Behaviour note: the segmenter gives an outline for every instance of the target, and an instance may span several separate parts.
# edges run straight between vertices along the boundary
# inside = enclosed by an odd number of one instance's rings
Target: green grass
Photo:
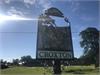
[[[98,75],[99,73],[99,69],[95,69],[95,67],[93,66],[67,66],[69,67],[64,67],[63,74],[64,75],[70,74],[71,75],[81,75],[79,74],[86,75]]]
[[[17,75],[22,74],[33,74],[44,75],[42,74],[46,73],[50,74],[47,69],[46,69],[42,67],[14,67],[10,68],[1,70],[1,75],[6,74],[8,75],[9,73],[9,75],[14,74],[19,74]]]
[[[46,68],[40,67],[12,67],[10,68],[1,70],[1,75],[52,75],[52,69],[50,66],[49,68],[45,67]],[[84,75],[99,75],[99,69],[95,69],[95,67],[93,66],[67,66],[69,67],[66,66],[64,67],[63,67],[62,71],[62,75],[81,75],[79,74]]]

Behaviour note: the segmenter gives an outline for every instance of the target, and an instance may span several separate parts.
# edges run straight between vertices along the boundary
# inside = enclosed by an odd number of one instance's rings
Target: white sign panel
[[[42,59],[40,58],[45,59],[45,58],[48,59],[71,59],[72,57],[72,52],[59,51],[38,51],[38,58]]]

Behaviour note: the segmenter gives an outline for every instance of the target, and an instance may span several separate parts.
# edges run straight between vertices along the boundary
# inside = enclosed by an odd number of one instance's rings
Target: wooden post
[[[53,71],[54,71],[54,75],[61,75],[61,64],[60,60],[54,60]]]

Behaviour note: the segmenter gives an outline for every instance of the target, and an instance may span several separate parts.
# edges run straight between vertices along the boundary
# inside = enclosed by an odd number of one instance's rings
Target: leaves
[[[82,56],[86,58],[86,61],[90,60],[91,60],[91,62],[97,61],[95,59],[95,58],[99,58],[95,56],[99,55],[99,31],[95,28],[90,27],[86,29],[81,32],[80,31],[80,35],[82,39],[80,42],[81,47],[84,48],[84,52],[83,55],[85,56]],[[88,59],[89,60],[87,60],[87,59]]]

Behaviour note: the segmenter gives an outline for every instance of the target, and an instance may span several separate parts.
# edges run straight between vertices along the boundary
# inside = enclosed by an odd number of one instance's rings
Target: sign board
[[[39,59],[72,59],[74,57],[73,54],[72,40],[70,26],[62,27],[57,27],[42,25],[40,24],[42,23],[38,24],[38,32],[37,36],[38,34],[37,39],[37,49],[36,58]]]
[[[74,55],[73,54],[73,49],[72,42],[71,31],[70,26],[60,27],[55,27],[51,24],[49,23],[53,21],[52,20],[50,17],[41,15],[39,18],[38,25],[37,41],[37,45],[36,58],[39,59],[73,59]],[[49,24],[51,25],[48,25]]]

